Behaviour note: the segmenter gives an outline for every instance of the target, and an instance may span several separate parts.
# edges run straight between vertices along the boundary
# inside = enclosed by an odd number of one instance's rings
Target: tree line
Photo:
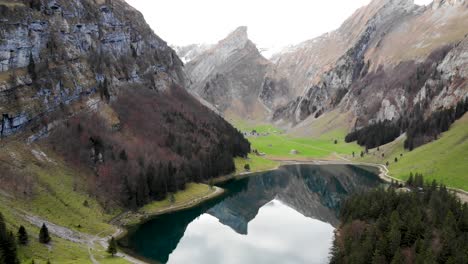
[[[449,263],[468,263],[468,205],[462,202],[443,185],[439,185],[434,180],[431,184],[425,183],[421,174],[410,177],[407,187],[412,191],[405,192],[391,187],[386,190],[382,188],[365,193],[352,195],[344,204],[340,213],[342,224],[335,236],[331,256],[331,263]]]
[[[364,146],[368,149],[374,148],[395,140],[400,134],[400,129],[397,124],[390,121],[386,120],[384,121],[379,121],[375,123],[356,131],[354,131],[345,136],[345,140],[348,144],[350,142],[357,141],[358,145]]]
[[[405,116],[395,121],[385,120],[367,126],[358,130],[350,132],[345,138],[347,143],[355,141],[360,145],[369,149],[377,147],[391,142],[405,132],[407,137],[404,143],[405,149],[412,150],[415,148],[438,138],[440,134],[448,130],[453,123],[464,115],[468,110],[468,98],[458,102],[456,106],[434,112],[429,117],[425,118],[422,104],[416,104],[412,112]]]
[[[467,99],[462,100],[454,107],[435,112],[428,118],[424,118],[422,111],[416,111],[413,117],[409,123],[407,130],[406,128],[407,138],[404,144],[405,148],[411,150],[426,143],[437,139],[441,133],[448,131],[451,125],[468,111],[468,97]]]
[[[154,90],[138,88],[123,90],[109,106],[115,112],[120,122],[118,128],[108,125],[106,120],[96,113],[83,113],[75,116],[54,130],[48,139],[48,143],[65,158],[67,162],[81,170],[85,167],[92,168],[95,173],[86,179],[91,194],[96,196],[104,207],[123,206],[129,208],[136,208],[154,200],[164,199],[167,195],[186,188],[188,182],[207,182],[213,178],[234,172],[235,166],[233,157],[245,157],[250,151],[250,144],[243,136],[241,132],[197,102],[184,91],[179,91],[177,87],[169,94],[161,94]]]
[[[29,236],[27,232],[25,227],[21,225],[17,231],[16,235],[11,231],[7,229],[5,220],[2,213],[0,211],[0,264],[19,264],[20,262],[18,258],[18,246],[27,246],[29,243]],[[39,242],[43,244],[48,244],[51,240],[47,226],[43,224],[40,230],[39,235]],[[50,264],[50,261],[46,262]],[[34,260],[31,261],[34,263]]]

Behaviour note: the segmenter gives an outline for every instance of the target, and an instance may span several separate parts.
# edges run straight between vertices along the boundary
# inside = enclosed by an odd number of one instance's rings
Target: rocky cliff
[[[54,150],[74,169],[91,168],[94,174],[86,178],[90,192],[97,195],[102,202],[134,207],[165,196],[168,188],[160,188],[164,182],[173,187],[173,191],[183,188],[186,182],[200,180],[208,175],[215,176],[232,171],[234,167],[232,156],[242,156],[249,152],[249,144],[230,124],[201,104],[184,89],[189,82],[183,68],[183,63],[171,48],[151,30],[140,13],[122,0],[13,0],[0,2],[0,136],[3,142],[20,139],[24,144],[36,142]]]
[[[173,47],[176,52],[180,58],[181,58],[184,63],[188,63],[189,62],[203,53],[211,48],[212,48],[213,45],[207,44],[190,44],[192,45],[182,46],[175,46]]]
[[[294,47],[275,58],[277,71],[289,80],[289,87],[298,97],[276,111],[273,115],[273,120],[296,124],[306,119],[313,120],[330,111],[336,109],[343,113],[351,112],[355,121],[351,126],[360,127],[379,120],[395,120],[413,110],[414,106],[424,98],[431,107],[428,112],[445,107],[452,106],[468,94],[466,75],[462,70],[468,63],[466,45],[468,30],[468,9],[465,1],[435,1],[432,5],[425,7],[417,6],[410,0],[394,0],[390,1],[374,0],[369,5],[358,10],[337,30]],[[429,97],[427,90],[431,90]]]
[[[229,114],[255,119],[267,116],[269,110],[273,108],[280,102],[285,103],[284,98],[289,96],[289,91],[280,84],[272,84],[269,80],[265,78],[266,73],[272,64],[262,56],[253,42],[248,39],[247,31],[247,27],[239,27],[224,39],[209,49],[195,57],[187,63],[186,68],[193,83],[190,88],[223,112]]]
[[[175,53],[163,40],[156,36],[145,22],[141,14],[123,1],[86,0],[60,1],[18,0],[0,4],[2,16],[0,27],[0,112],[2,116],[1,136],[11,134],[63,104],[67,104],[82,98],[88,98],[96,93],[105,92],[110,98],[118,93],[118,88],[132,84],[154,84],[157,89],[166,90],[173,82],[183,86],[186,81],[181,62]],[[99,86],[106,78],[108,91],[99,91]]]

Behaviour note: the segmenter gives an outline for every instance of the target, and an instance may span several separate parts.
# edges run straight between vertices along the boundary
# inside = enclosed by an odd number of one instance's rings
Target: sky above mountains
[[[242,0],[200,0],[196,1],[190,0],[153,1],[143,0],[125,0],[130,4],[142,12],[146,20],[156,33],[171,45],[185,45],[197,43],[215,43],[239,26],[248,26],[249,38],[255,42],[260,49],[275,49],[302,42],[338,28],[344,20],[350,16],[355,10],[369,3],[370,0]],[[431,0],[415,0],[416,4],[424,5],[432,2]]]

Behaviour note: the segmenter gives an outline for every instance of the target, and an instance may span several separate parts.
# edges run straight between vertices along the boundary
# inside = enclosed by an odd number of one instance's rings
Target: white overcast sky
[[[239,26],[247,26],[249,38],[261,48],[277,48],[299,43],[335,29],[358,8],[368,4],[371,0],[125,0],[130,4],[143,13],[147,22],[157,34],[171,45],[185,45],[197,43],[216,43]],[[431,0],[415,0],[415,3],[422,5],[432,2]]]

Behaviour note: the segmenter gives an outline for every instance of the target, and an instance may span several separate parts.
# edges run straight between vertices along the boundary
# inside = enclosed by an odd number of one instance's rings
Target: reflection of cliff
[[[336,165],[323,166],[295,165],[282,167],[278,170],[261,174],[240,180],[232,181],[223,186],[227,191],[226,195],[193,208],[171,214],[160,216],[140,226],[126,239],[120,242],[134,250],[144,257],[164,263],[168,261],[169,256],[178,245],[189,224],[202,214],[207,213],[217,218],[223,224],[230,227],[239,234],[247,234],[249,222],[256,217],[260,208],[275,198],[304,215],[336,226],[338,223],[337,216],[342,200],[352,192],[376,186],[378,182],[376,176],[366,170],[351,166]]]
[[[238,233],[241,234],[247,234],[247,225],[257,214],[259,209],[264,205],[272,200],[282,187],[286,185],[288,181],[287,177],[277,177],[283,175],[280,173],[266,173],[266,174],[244,179],[240,181],[231,182],[231,183],[224,187],[230,191],[230,196],[206,212],[219,219],[220,222],[230,227]],[[239,189],[243,186],[242,190]]]
[[[240,234],[247,234],[248,230],[247,225],[256,215],[261,207],[276,197],[278,199],[305,216],[327,222],[335,226],[338,225],[337,215],[342,201],[349,193],[376,186],[375,175],[361,168],[341,165],[313,166],[296,165],[283,167],[279,170],[267,173],[228,184],[226,188],[236,193],[210,209],[208,213],[218,218],[221,223],[227,225]],[[243,190],[238,192],[236,185],[245,184]]]

